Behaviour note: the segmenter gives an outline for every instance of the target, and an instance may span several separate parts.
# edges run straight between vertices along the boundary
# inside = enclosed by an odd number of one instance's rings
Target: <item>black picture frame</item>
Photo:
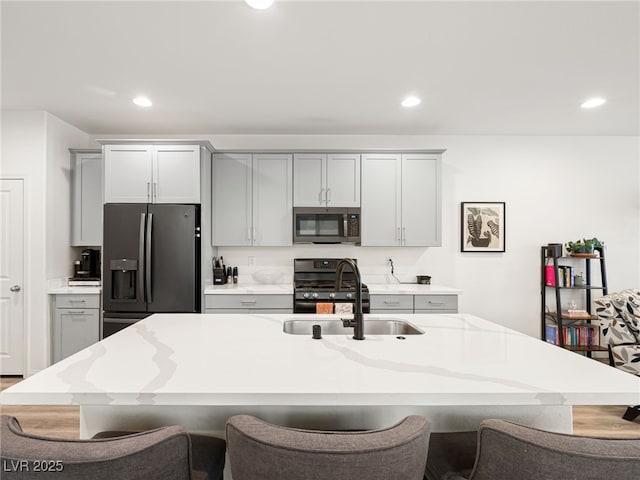
[[[461,202],[461,252],[494,252],[501,253],[506,251],[506,202]]]

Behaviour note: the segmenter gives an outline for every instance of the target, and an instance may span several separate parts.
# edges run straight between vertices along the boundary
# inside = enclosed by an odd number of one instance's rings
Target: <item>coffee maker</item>
[[[100,280],[100,251],[93,249],[84,249],[81,253],[80,259],[74,263],[74,275],[73,280]]]

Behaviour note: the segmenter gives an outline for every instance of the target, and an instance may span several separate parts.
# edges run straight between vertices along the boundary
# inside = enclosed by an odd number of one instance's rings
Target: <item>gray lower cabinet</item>
[[[52,337],[52,363],[57,362],[99,341],[100,335],[100,295],[96,294],[84,295],[73,295],[64,294],[53,296],[52,310],[53,314]]]
[[[262,295],[238,294],[215,294],[213,295],[205,295],[205,313],[270,313],[274,314],[281,313],[293,313],[293,295],[266,294]]]
[[[458,313],[458,295],[435,295],[416,295],[414,298],[414,313]]]
[[[413,295],[391,294],[384,294],[380,295],[370,295],[370,312],[373,314],[385,313],[412,314],[414,311],[414,299]]]
[[[395,314],[428,313],[458,313],[458,295],[440,295],[436,294],[426,295],[394,294],[372,294],[370,298],[372,314],[397,313]]]

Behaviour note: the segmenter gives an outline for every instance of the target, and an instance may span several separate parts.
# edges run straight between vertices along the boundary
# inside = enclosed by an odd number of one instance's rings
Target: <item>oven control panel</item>
[[[320,259],[314,261],[314,269],[330,269],[335,271],[336,268],[339,260],[331,259]]]

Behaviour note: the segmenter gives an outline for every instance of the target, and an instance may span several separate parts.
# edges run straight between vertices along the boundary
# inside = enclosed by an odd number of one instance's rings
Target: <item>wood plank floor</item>
[[[34,434],[62,438],[79,438],[79,407],[75,406],[8,406],[0,405],[0,413],[17,417],[24,431]],[[628,406],[577,406],[573,408],[574,424],[574,434],[621,438],[640,438],[640,417],[633,422],[629,422],[621,418]],[[21,381],[21,377],[0,377],[0,389],[4,389]]]

